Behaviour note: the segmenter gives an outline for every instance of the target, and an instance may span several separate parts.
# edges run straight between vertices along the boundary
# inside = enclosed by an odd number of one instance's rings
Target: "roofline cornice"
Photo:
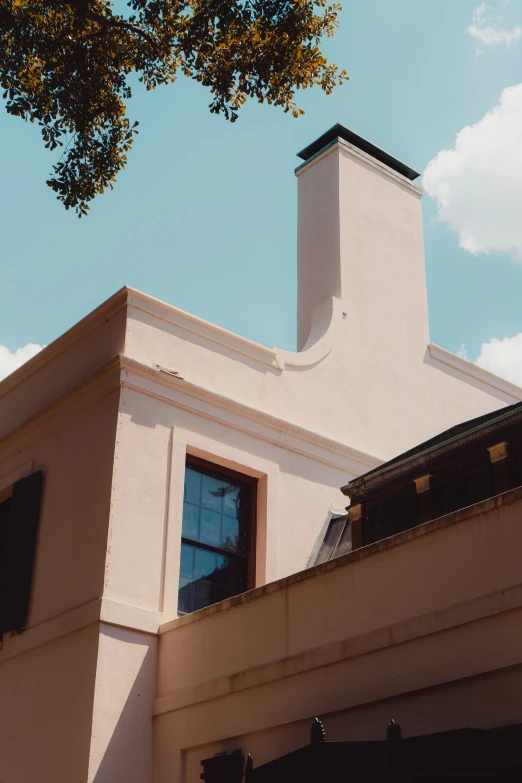
[[[316,164],[332,153],[337,150],[377,171],[420,198],[424,192],[422,187],[409,180],[392,169],[388,166],[376,160],[370,155],[364,152],[341,138],[336,138],[307,161],[296,168],[294,173],[298,177],[307,169]]]
[[[306,162],[314,158],[323,149],[336,140],[340,140],[361,151],[373,159],[385,165],[390,169],[398,173],[406,179],[413,181],[421,175],[409,166],[368,140],[360,136],[338,122],[325,132],[321,136],[298,153],[297,156]]]
[[[132,308],[149,314],[163,321],[203,337],[211,342],[222,346],[260,362],[277,370],[285,369],[281,365],[278,358],[278,349],[274,348],[270,349],[265,346],[192,314],[171,305],[163,301],[135,289],[127,287],[128,296],[127,305]]]
[[[99,326],[113,317],[127,305],[129,288],[123,287],[95,309],[48,345],[41,351],[0,382],[0,399],[11,392],[19,385],[25,382],[36,373],[53,362],[63,353],[73,347]]]
[[[479,381],[485,385],[498,390],[512,397],[514,401],[522,401],[522,388],[480,367],[472,362],[457,355],[431,342],[428,346],[429,354],[431,358],[463,373]]]
[[[37,441],[68,419],[95,402],[121,385],[121,371],[119,357],[115,357],[82,380],[75,386],[51,401],[36,413],[31,415],[0,439],[0,464],[10,460],[14,455],[27,449],[30,444]]]
[[[194,399],[253,422],[272,432],[272,436],[251,426],[233,427],[243,431],[251,436],[272,442],[279,447],[298,452],[306,456],[341,470],[357,473],[366,467],[374,468],[382,464],[382,460],[339,442],[263,411],[249,406],[183,379],[162,367],[151,367],[126,356],[119,356],[121,369],[128,375],[122,375],[122,384],[143,393],[158,397],[181,407],[185,407],[181,401],[176,401],[154,389],[138,385],[133,381],[132,376],[150,381],[156,385],[166,387],[174,392]],[[293,440],[308,444],[308,451],[304,446],[300,449],[292,445]],[[323,455],[314,455],[309,449],[311,445],[323,451]],[[336,455],[349,461],[352,465],[343,465],[332,455]],[[195,408],[194,413],[209,418],[217,418]],[[231,422],[220,420],[226,426],[232,426]]]
[[[76,414],[116,388],[124,386],[188,410],[197,415],[215,420],[224,425],[244,432],[248,435],[302,455],[355,476],[365,470],[373,469],[382,464],[382,460],[322,435],[187,381],[175,375],[166,368],[149,366],[122,354],[111,360],[27,419],[0,440],[1,463],[8,461],[67,419]],[[239,417],[242,423],[233,423],[231,416]],[[209,404],[214,409],[213,413],[205,409]]]
[[[362,475],[340,489],[347,497],[363,499],[365,494],[375,490],[380,486],[398,479],[407,474],[411,474],[412,480],[418,475],[430,470],[432,465],[443,457],[447,458],[458,452],[465,446],[478,441],[487,440],[489,435],[496,435],[490,439],[496,442],[501,436],[497,434],[498,429],[509,423],[518,424],[522,423],[522,409],[514,411],[508,410],[503,416],[501,409],[497,418],[478,425],[464,433],[459,433],[445,441],[433,445],[420,452],[407,456],[402,460],[394,463],[388,467],[384,464],[378,467],[368,476]]]

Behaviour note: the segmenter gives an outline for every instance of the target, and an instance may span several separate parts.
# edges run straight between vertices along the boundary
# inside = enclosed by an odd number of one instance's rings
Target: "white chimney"
[[[298,350],[302,349],[309,335],[313,308],[332,295],[345,302],[351,330],[356,330],[367,351],[393,345],[394,352],[414,354],[425,350],[429,340],[421,202],[422,190],[412,182],[419,175],[402,163],[340,125],[336,125],[298,155],[306,161],[295,171],[298,178]]]

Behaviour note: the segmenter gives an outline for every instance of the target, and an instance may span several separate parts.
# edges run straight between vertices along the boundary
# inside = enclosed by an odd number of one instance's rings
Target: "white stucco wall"
[[[0,441],[0,490],[8,489],[13,482],[35,470],[43,470],[44,482],[31,601],[27,625],[22,635],[5,632],[0,645],[0,780],[6,783],[27,783],[34,780],[44,783],[65,783],[87,780],[99,639],[98,622],[102,598],[115,438],[119,401],[118,388],[106,390],[103,377],[100,384],[70,393]]]
[[[299,194],[298,255],[298,339],[301,349],[298,353],[266,348],[137,292],[129,291],[129,316],[124,353],[144,366],[159,366],[176,373],[188,383],[330,439],[377,459],[386,460],[455,424],[522,399],[521,389],[430,343],[424,260],[421,188],[343,141],[336,142],[297,170]]]

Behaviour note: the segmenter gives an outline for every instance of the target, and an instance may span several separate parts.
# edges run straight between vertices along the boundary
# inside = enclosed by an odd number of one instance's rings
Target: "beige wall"
[[[307,430],[377,460],[386,460],[453,425],[522,399],[522,390],[431,344],[429,330],[424,259],[421,188],[342,141],[338,141],[297,170],[299,197],[298,253],[298,352],[266,348],[135,291],[129,291],[125,356],[146,367],[164,368],[203,392],[248,407],[258,413]]]
[[[29,627],[22,637],[4,638],[0,658],[0,696],[11,669],[23,704],[34,697],[36,714],[48,697],[47,687],[26,688],[56,662],[55,688],[64,690],[75,672],[75,643],[90,663],[82,668],[75,711],[92,721],[91,739],[76,756],[90,783],[150,783],[152,776],[152,708],[157,672],[158,628],[163,624],[157,708],[157,781],[178,781],[182,764],[194,765],[195,746],[235,742],[246,733],[266,757],[279,746],[258,739],[264,731],[274,736],[274,703],[285,705],[278,715],[295,743],[310,714],[339,710],[368,699],[367,682],[399,688],[420,686],[427,676],[404,683],[405,646],[394,648],[383,664],[392,674],[383,678],[370,655],[351,661],[358,644],[368,644],[383,627],[418,624],[417,615],[446,611],[453,601],[478,600],[480,586],[489,591],[495,577],[504,583],[512,568],[512,552],[497,552],[503,569],[490,575],[487,557],[491,525],[483,538],[464,537],[482,565],[480,573],[471,562],[468,600],[457,574],[468,551],[460,541],[460,560],[452,560],[452,533],[445,529],[439,552],[416,539],[399,549],[322,570],[210,611],[167,626],[176,617],[184,466],[189,453],[259,478],[256,572],[259,587],[305,568],[315,542],[330,513],[345,508],[339,487],[404,449],[457,422],[521,399],[522,390],[429,344],[419,189],[345,144],[337,143],[299,170],[299,333],[303,351],[293,352],[262,346],[126,287],[0,385],[0,489],[34,469],[44,470],[46,482]],[[56,783],[50,759],[61,752],[61,726],[84,738],[59,697],[45,732],[49,756],[39,779]],[[321,640],[327,668],[300,672]],[[20,742],[39,747],[38,725],[32,723]],[[418,586],[438,579],[441,587],[423,595]],[[14,676],[19,661],[26,660],[27,674]],[[0,736],[0,754],[13,751]],[[444,677],[438,658],[432,676]],[[247,708],[254,693],[256,712]]]
[[[88,764],[98,636],[97,625],[82,629],[21,654],[0,665],[0,780],[6,783],[28,783],[32,781],[46,783],[72,783],[86,780]]]
[[[126,290],[122,289],[30,360],[0,383],[0,438],[12,439],[13,433],[19,434],[32,426],[32,419],[73,389],[89,383],[89,379],[124,350],[126,322]]]
[[[164,619],[176,618],[185,462],[188,454],[200,456],[259,478],[256,576],[259,585],[306,566],[310,553],[330,508],[343,509],[346,501],[339,489],[350,463],[339,455],[336,468],[333,455],[325,451],[319,455],[331,464],[321,462],[310,443],[308,456],[266,441],[258,430],[256,436],[209,419],[210,406],[203,411],[189,410],[182,395],[160,400],[161,386],[138,388],[144,377],[126,371],[121,397],[117,433],[103,600],[118,608],[118,622],[127,623],[128,629],[114,628],[111,634],[103,633],[99,646],[89,779],[95,783],[144,783],[151,779],[152,715],[156,684],[157,638],[153,632]]]
[[[38,780],[44,783],[70,783],[87,779],[96,669],[98,653],[98,626],[103,588],[116,426],[119,402],[118,373],[102,372],[85,385],[56,400],[52,389],[53,404],[0,441],[0,491],[33,470],[43,470],[45,483],[39,527],[32,596],[27,627],[22,635],[4,634],[0,650],[0,779],[9,783],[25,783]],[[60,378],[61,366],[58,360],[54,370]],[[35,386],[39,395],[42,391],[36,379]]]
[[[157,634],[138,632],[132,629],[101,623],[99,640],[88,776],[80,779],[93,783],[112,783],[118,781],[125,783],[146,783],[151,777],[153,739],[152,712],[156,686]]]
[[[156,702],[156,783],[196,782],[197,761],[223,748],[241,747],[262,763],[307,742],[307,725],[315,715],[324,716],[332,740],[382,737],[386,724],[391,717],[403,724],[406,735],[468,725],[488,727],[522,721],[522,637],[519,630],[522,619],[522,595],[518,554],[522,541],[519,519],[522,507],[522,490],[517,490],[347,556],[163,626],[160,640],[158,695]]]
[[[4,482],[36,470],[43,470],[45,483],[41,511],[31,606],[29,616],[28,629],[102,596],[115,437],[119,398],[118,390],[114,388],[86,408],[74,410],[75,401],[68,397],[55,412],[54,422],[48,413],[46,433],[37,432],[37,421],[32,432],[27,431],[27,438],[18,435],[16,447],[9,453],[6,447],[0,469],[0,481]]]
[[[260,546],[256,571],[259,585],[306,567],[313,546],[330,508],[344,509],[346,501],[339,488],[348,470],[340,459],[336,467],[322,463],[311,453],[305,456],[202,417],[197,410],[188,411],[178,406],[180,401],[154,400],[125,385],[122,394],[122,412],[119,419],[109,539],[110,549],[106,571],[105,597],[176,617],[177,609],[173,602],[177,595],[185,461],[187,454],[203,457],[215,463],[234,468],[259,479],[258,535]]]

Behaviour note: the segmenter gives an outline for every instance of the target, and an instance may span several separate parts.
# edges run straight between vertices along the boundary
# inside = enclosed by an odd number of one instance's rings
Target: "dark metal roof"
[[[518,414],[522,414],[522,401],[456,425],[364,474],[355,479],[341,489],[345,495],[349,495],[351,490],[373,477],[387,472],[397,465],[409,463],[422,455],[433,454],[441,450],[450,443],[464,441],[476,433],[494,426]]]
[[[396,780],[412,782],[422,780],[489,780],[498,783],[519,780],[522,773],[522,761],[520,755],[520,726],[515,726],[498,729],[465,728],[402,738],[401,728],[393,720],[388,728],[386,740],[376,740],[337,742],[326,741],[322,723],[313,721],[319,724],[318,730],[311,732],[310,744],[257,767],[250,756],[245,769],[245,783],[286,783],[293,780],[302,783],[345,780],[362,781]],[[205,775],[204,780],[208,783],[226,779],[224,774],[221,778]],[[237,780],[230,775],[229,780]]]
[[[419,173],[409,167],[372,143],[356,134],[338,123],[327,131],[316,140],[298,153],[298,157],[305,161],[309,160],[329,145],[339,137],[354,146],[408,179],[412,181],[419,177]]]

